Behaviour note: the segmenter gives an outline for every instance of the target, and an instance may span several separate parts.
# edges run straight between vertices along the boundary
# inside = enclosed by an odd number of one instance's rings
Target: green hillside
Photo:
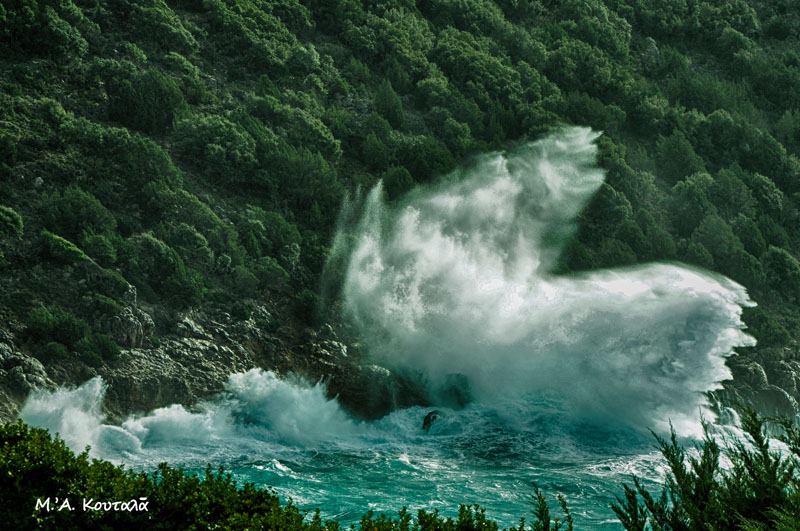
[[[223,312],[244,321],[267,299],[289,342],[306,328],[337,320],[336,304],[320,306],[321,276],[343,197],[383,179],[389,200],[446,172],[469,155],[536,138],[558,124],[575,123],[602,130],[601,163],[608,171],[607,183],[582,216],[579,237],[562,263],[565,271],[673,259],[721,272],[746,286],[759,306],[746,312],[746,321],[761,346],[735,362],[736,396],[785,413],[796,405],[800,367],[794,360],[800,327],[800,210],[800,4],[789,0],[637,0],[499,1],[467,0],[363,2],[352,0],[6,0],[0,10],[0,342],[37,359],[56,383],[78,381],[114,362],[123,347],[157,347],[187,312]],[[134,307],[146,313],[135,338],[114,328],[115,318]],[[8,387],[6,399],[21,400],[20,389]]]

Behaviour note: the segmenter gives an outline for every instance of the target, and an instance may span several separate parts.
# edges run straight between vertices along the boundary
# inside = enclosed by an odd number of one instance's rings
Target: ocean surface
[[[474,404],[457,411],[439,407],[440,414],[427,431],[422,428],[423,417],[432,409],[416,407],[397,411],[376,422],[355,422],[341,410],[336,401],[326,399],[323,387],[295,379],[283,380],[268,371],[254,370],[232,376],[224,393],[190,411],[178,405],[131,418],[119,426],[104,424],[100,412],[105,386],[98,377],[77,388],[36,395],[29,400],[21,416],[29,423],[58,432],[75,451],[91,445],[91,454],[137,469],[151,470],[164,461],[202,473],[207,463],[226,468],[238,480],[272,488],[285,500],[291,499],[298,507],[312,511],[319,508],[323,516],[345,523],[357,522],[367,510],[393,514],[401,508],[439,510],[442,514],[456,516],[459,504],[481,504],[489,516],[505,526],[515,525],[521,516],[529,520],[534,482],[547,494],[557,515],[556,493],[566,496],[579,529],[619,529],[609,504],[622,492],[622,485],[636,475],[656,491],[665,470],[652,435],[626,426],[577,419],[555,399],[527,397],[490,407]]]

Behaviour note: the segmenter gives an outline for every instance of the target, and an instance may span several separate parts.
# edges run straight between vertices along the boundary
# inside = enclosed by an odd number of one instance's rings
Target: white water
[[[574,230],[576,216],[603,183],[603,172],[595,166],[597,133],[585,128],[571,128],[506,154],[492,154],[437,187],[415,191],[396,209],[385,206],[380,185],[371,192],[361,219],[344,289],[345,299],[371,352],[393,366],[425,371],[433,388],[451,373],[465,374],[480,402],[488,403],[527,393],[556,392],[571,401],[573,414],[664,428],[670,419],[682,432],[696,431],[699,412],[710,418],[704,392],[716,389],[731,375],[724,362],[734,347],[754,344],[742,330],[741,307],[750,303],[744,288],[726,278],[678,265],[656,264],[566,276],[552,275],[554,264]]]
[[[368,509],[437,508],[451,515],[460,503],[480,503],[506,526],[528,514],[532,480],[550,493],[565,492],[583,527],[615,526],[608,504],[634,473],[653,485],[663,472],[646,428],[663,429],[670,420],[686,435],[696,434],[700,415],[710,420],[705,394],[731,376],[724,362],[734,347],[753,344],[742,330],[741,307],[750,303],[742,286],[715,275],[677,265],[659,264],[565,276],[554,276],[552,269],[573,229],[576,216],[602,183],[604,173],[595,167],[595,132],[575,127],[506,154],[487,155],[469,168],[446,179],[436,187],[416,190],[396,207],[384,205],[380,185],[370,193],[353,234],[339,234],[337,249],[350,250],[344,289],[346,305],[371,354],[396,367],[419,371],[434,390],[453,373],[466,377],[476,400],[461,411],[446,409],[427,434],[420,428],[426,409],[408,408],[371,423],[354,422],[319,386],[256,369],[230,376],[225,392],[190,410],[177,404],[127,419],[119,427],[106,424],[100,411],[106,386],[97,377],[78,388],[31,395],[20,416],[27,422],[59,433],[75,451],[91,445],[93,455],[147,469],[164,460],[200,470],[209,462],[231,469],[238,478],[274,487],[306,509],[321,508],[326,516],[354,522]]]

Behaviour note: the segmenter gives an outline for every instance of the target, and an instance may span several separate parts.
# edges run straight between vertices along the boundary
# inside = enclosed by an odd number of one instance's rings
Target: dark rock
[[[788,394],[785,390],[775,386],[768,386],[767,388],[756,391],[754,398],[759,411],[763,414],[785,416],[793,418],[797,411],[798,407],[796,400]]]
[[[736,382],[745,384],[756,390],[765,388],[770,384],[765,369],[757,361],[743,359],[739,358],[729,364]]]
[[[437,410],[433,410],[426,414],[423,420],[422,427],[423,431],[428,432],[433,424],[438,418],[441,414],[441,411]]]
[[[148,313],[137,307],[133,306],[127,306],[118,314],[111,318],[110,322],[106,324],[104,328],[106,328],[117,343],[124,347],[136,348],[142,346],[144,339],[150,335],[154,328],[154,324],[153,320]]]

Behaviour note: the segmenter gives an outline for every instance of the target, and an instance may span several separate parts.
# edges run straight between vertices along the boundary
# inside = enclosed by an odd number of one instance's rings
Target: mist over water
[[[576,217],[603,183],[604,174],[596,165],[596,131],[572,127],[507,153],[488,154],[433,186],[418,188],[393,206],[385,204],[380,184],[361,203],[351,202],[337,237],[333,255],[344,263],[344,304],[370,354],[384,364],[418,374],[434,391],[457,375],[467,382],[474,400],[458,411],[440,405],[441,415],[427,433],[420,425],[429,408],[405,408],[374,422],[355,421],[333,400],[327,399],[324,386],[258,369],[231,375],[222,393],[190,408],[177,404],[130,417],[118,426],[107,423],[101,410],[107,384],[97,377],[76,388],[31,395],[20,413],[24,421],[60,434],[70,447],[135,468],[150,469],[165,461],[194,470],[221,464],[238,479],[269,486],[306,509],[321,508],[324,516],[354,523],[368,510],[391,512],[403,507],[437,509],[452,516],[460,503],[479,503],[504,526],[529,514],[532,480],[550,494],[565,493],[580,528],[619,528],[608,505],[634,473],[651,488],[663,477],[663,464],[646,429],[665,429],[670,420],[687,437],[697,434],[700,416],[713,421],[705,395],[731,376],[724,363],[734,348],[754,343],[743,331],[741,309],[750,303],[744,288],[722,277],[676,264],[656,264],[567,275],[554,274],[561,252],[576,230]]]
[[[596,165],[596,133],[586,128],[569,128],[513,151],[488,155],[435,187],[419,189],[394,208],[385,205],[380,185],[370,193],[359,226],[344,288],[345,300],[371,352],[392,366],[424,371],[433,388],[451,373],[465,374],[478,401],[492,403],[531,393],[555,393],[570,402],[572,414],[663,428],[670,419],[683,431],[695,430],[701,411],[709,418],[705,393],[731,377],[724,360],[735,347],[754,343],[742,330],[741,307],[750,303],[744,288],[723,277],[677,265],[657,264],[563,276],[552,274],[558,258],[574,232],[577,215],[603,183],[604,174]]]

